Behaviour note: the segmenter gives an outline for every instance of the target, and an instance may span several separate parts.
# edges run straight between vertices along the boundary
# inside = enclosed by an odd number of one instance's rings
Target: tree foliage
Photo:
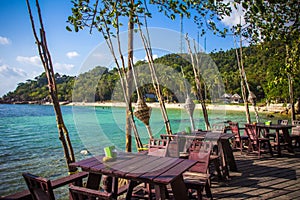
[[[289,100],[292,106],[291,119],[295,120],[294,100],[295,96],[294,83],[297,78],[297,75],[299,71],[299,57],[300,27],[300,5],[299,0],[285,0],[271,1],[253,0],[255,1],[236,0],[236,2],[241,3],[245,13],[245,26],[238,25],[236,28],[236,33],[240,33],[255,42],[280,41],[280,43],[284,45],[285,49],[285,63],[279,68],[277,70],[286,75],[288,79],[287,84],[289,88]],[[272,81],[275,83],[281,80],[277,78]]]
[[[288,90],[287,77],[281,70],[285,63],[285,49],[280,40],[268,43],[264,43],[260,45],[253,45],[244,48],[245,64],[245,69],[251,89],[257,97],[259,101],[271,100],[275,101],[288,102],[289,97]],[[116,69],[109,69],[105,67],[97,66],[91,70],[81,74],[76,77],[56,74],[57,87],[60,101],[73,101],[71,100],[92,102],[97,101],[108,101],[112,99],[112,94],[114,93],[114,100],[118,100],[122,101],[122,90],[117,95],[116,85],[119,81],[119,77]],[[226,92],[232,94],[236,93],[241,94],[240,81],[238,69],[235,57],[235,49],[211,53],[209,55],[218,67]],[[47,81],[44,72],[42,74],[34,78],[23,83],[19,83],[15,91],[8,93],[2,97],[2,101],[10,102],[25,101],[48,101],[48,96]],[[193,88],[194,83],[192,68],[187,55],[173,54],[169,54],[155,59],[155,63],[163,66],[167,66],[176,72],[181,73],[181,66],[188,81]],[[165,80],[162,80],[163,93],[164,97],[170,101],[176,101],[184,96],[185,89],[182,83],[176,86],[176,94],[167,87],[174,84],[174,80],[179,78],[173,76],[167,69],[162,68],[160,75]],[[156,94],[149,77],[150,73],[147,69],[145,61],[138,61],[135,65],[138,69],[140,65],[142,70],[136,70],[140,88],[143,94]],[[300,85],[295,83],[295,99],[300,96]],[[295,72],[295,82],[300,83],[300,73],[299,70]],[[133,101],[136,101],[136,94],[132,95]],[[206,76],[210,76],[208,71]],[[117,99],[118,95],[121,98]]]

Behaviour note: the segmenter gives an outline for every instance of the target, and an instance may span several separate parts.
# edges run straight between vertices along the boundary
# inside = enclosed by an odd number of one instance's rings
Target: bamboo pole
[[[67,129],[64,122],[57,95],[57,90],[54,71],[50,53],[47,46],[46,36],[43,25],[41,11],[38,0],[36,0],[36,5],[38,13],[38,16],[40,24],[40,34],[39,38],[36,31],[31,9],[30,4],[28,0],[26,0],[27,5],[31,23],[34,36],[37,45],[40,58],[45,70],[48,82],[48,87],[50,95],[53,105],[55,111],[56,117],[57,126],[59,134],[59,138],[62,144],[64,152],[64,156],[65,156],[68,169],[69,172],[72,173],[78,169],[70,167],[69,163],[75,162],[75,158],[74,153]]]
[[[119,32],[119,27],[117,26],[116,29],[117,35],[116,33],[117,43],[118,53],[119,53],[121,60],[121,66],[118,60],[116,55],[114,46],[111,37],[112,39],[108,26],[105,22],[105,20],[103,16],[102,17],[104,24],[105,28],[100,30],[100,31],[104,37],[107,35],[106,43],[114,59],[114,61],[117,67],[118,74],[120,78],[120,81],[126,106],[126,116],[131,116],[128,119],[131,127],[133,130],[135,137],[136,146],[138,149],[143,147],[142,143],[139,136],[138,131],[135,124],[133,113],[131,107],[131,103],[129,99],[130,99],[127,88],[128,86],[128,78],[126,75],[126,71],[124,58],[123,54],[121,50],[121,44]],[[131,135],[128,133],[126,133],[126,150],[127,152],[131,152]],[[116,16],[116,20],[118,25],[118,16]],[[127,129],[129,127],[126,127],[126,131]]]
[[[137,106],[134,111],[134,115],[141,121],[144,123],[148,133],[150,139],[153,139],[153,137],[151,129],[149,122],[151,112],[151,108],[149,108],[141,96],[140,89],[139,91],[137,80],[135,74],[133,61],[131,59],[132,71],[132,72],[134,79],[135,84],[138,97],[137,104]]]
[[[205,101],[203,98],[200,79],[199,73],[200,74],[199,70],[196,69],[196,66],[200,67],[198,57],[197,59],[196,57],[196,62],[195,62],[193,54],[191,49],[190,42],[186,34],[186,40],[189,54],[191,59],[196,85],[198,98],[199,98],[202,109],[203,115],[205,122],[206,130],[210,130],[211,129],[210,124],[208,119],[208,115],[205,103]],[[197,57],[197,54],[196,56]]]
[[[139,25],[138,30],[139,28],[140,35],[146,54],[148,60],[148,64],[150,71],[152,82],[154,88],[159,102],[160,108],[164,122],[167,134],[172,134],[171,126],[168,117],[163,96],[162,97],[159,81],[156,72],[155,68],[154,63],[151,46],[150,41],[149,32],[148,34],[148,30],[146,27],[148,38],[147,40],[146,36],[143,33],[141,28],[139,23]]]

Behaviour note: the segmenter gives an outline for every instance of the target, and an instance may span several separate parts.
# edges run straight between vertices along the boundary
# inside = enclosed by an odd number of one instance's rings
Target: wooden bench
[[[78,172],[78,173],[67,176],[51,181],[51,182],[53,189],[55,189],[68,184],[75,182],[80,181],[88,176],[88,172]],[[31,194],[30,194],[29,190],[24,190],[20,192],[5,196],[0,198],[2,200],[32,200]]]

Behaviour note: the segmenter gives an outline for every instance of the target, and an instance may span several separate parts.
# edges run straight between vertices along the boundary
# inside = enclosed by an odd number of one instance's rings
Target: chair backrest
[[[215,132],[218,132],[225,133],[225,129],[226,129],[225,125],[223,123],[221,124],[213,124],[211,130]]]
[[[241,138],[239,130],[239,124],[236,122],[229,122],[230,129],[233,134],[235,135],[235,139],[240,141],[241,139]]]
[[[31,173],[23,173],[22,175],[24,178],[26,182],[28,188],[34,200],[55,200],[55,198],[52,186],[50,180],[45,179],[45,178],[30,174]]]
[[[257,129],[255,124],[245,124],[245,129],[248,136],[251,142],[255,142],[256,143],[258,139],[258,134]]]
[[[300,126],[300,120],[293,120],[292,123],[292,125],[299,126]]]
[[[211,142],[207,142],[196,140],[195,139],[192,143],[190,148],[189,149],[189,159],[192,160],[199,161],[192,167],[191,167],[189,171],[197,172],[202,173],[207,173],[208,171],[209,161],[212,150],[212,144]]]
[[[108,192],[91,189],[86,188],[72,185],[70,185],[69,190],[73,200],[77,199],[82,200],[92,200],[96,199],[103,200],[108,200],[112,199],[112,193],[108,193]]]
[[[278,124],[283,125],[288,125],[288,120],[284,120],[280,119],[278,120]]]
[[[148,150],[148,155],[150,155],[164,157],[167,155],[167,149],[169,144],[169,140],[167,139],[156,139],[152,138],[154,139],[149,139]]]
[[[292,123],[292,125],[295,125],[295,127],[292,127],[292,135],[296,135],[299,136],[300,134],[300,120],[293,120]]]
[[[166,139],[170,141],[174,140],[176,136],[175,135],[165,134],[161,134],[160,137],[162,139]]]

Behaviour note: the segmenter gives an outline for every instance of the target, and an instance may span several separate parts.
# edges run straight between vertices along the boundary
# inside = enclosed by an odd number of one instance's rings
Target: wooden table
[[[222,160],[222,166],[224,170],[225,168],[225,173],[224,171],[225,176],[229,177],[229,172],[228,170],[235,172],[239,171],[238,170],[237,167],[233,153],[230,143],[230,139],[234,138],[234,134],[229,133],[225,133],[206,131],[195,131],[190,134],[189,135],[181,133],[182,132],[172,135],[161,135],[162,138],[170,137],[171,140],[177,138],[178,142],[182,137],[186,140],[192,140],[196,139],[203,140],[215,140],[218,146]],[[184,151],[185,149],[181,147],[180,147],[179,151]],[[185,146],[189,146],[187,145],[185,144]]]
[[[185,159],[166,157],[159,157],[140,154],[126,153],[120,153],[114,161],[107,161],[105,162],[102,160],[103,156],[98,156],[79,161],[71,164],[73,167],[81,167],[82,170],[90,173],[91,177],[95,177],[93,181],[88,179],[87,185],[96,185],[95,182],[99,185],[100,181],[95,175],[106,175],[116,178],[115,183],[118,178],[128,179],[130,181],[130,185],[125,199],[130,199],[132,194],[132,186],[139,182],[154,184],[156,199],[166,199],[166,190],[165,192],[166,185],[170,184],[175,199],[180,200],[188,200],[187,190],[183,178],[182,174],[197,162],[195,161]],[[113,190],[114,195],[118,194],[117,184],[114,185]]]
[[[256,125],[258,129],[259,130],[257,130],[260,134],[262,130],[264,130],[266,134],[266,137],[268,137],[268,132],[269,134],[270,130],[275,130],[276,137],[274,142],[271,142],[271,145],[272,144],[277,148],[278,156],[281,156],[281,147],[283,146],[287,146],[289,152],[293,153],[294,152],[293,149],[292,142],[291,138],[289,134],[289,130],[293,127],[295,126],[291,125],[287,125],[275,124],[267,125],[260,123],[259,123]],[[279,135],[282,134],[283,136],[284,141],[283,145],[282,143],[280,143]],[[283,132],[281,133],[280,134],[280,129]]]

